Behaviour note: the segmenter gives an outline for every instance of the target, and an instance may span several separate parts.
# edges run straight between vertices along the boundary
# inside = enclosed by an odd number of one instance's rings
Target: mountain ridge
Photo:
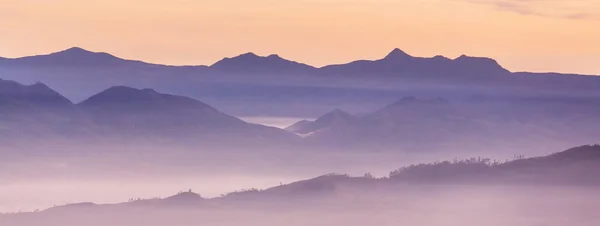
[[[242,142],[258,142],[269,141],[275,143],[293,141],[297,136],[284,130],[266,126],[248,123],[242,120],[224,113],[209,105],[195,99],[187,97],[161,93],[151,89],[139,89],[123,86],[114,86],[99,93],[78,104],[74,104],[54,90],[41,83],[27,86],[11,81],[0,80],[0,132],[2,140],[19,142],[32,139],[39,140],[43,137],[64,138],[72,139],[85,138],[101,138],[105,136],[115,137],[148,137],[187,140],[221,141],[229,139]]]
[[[308,73],[316,69],[315,67],[305,64],[285,59],[276,54],[272,54],[265,57],[259,56],[251,52],[231,58],[227,57],[213,64],[209,68],[224,72],[245,73],[253,73],[265,72],[269,73],[276,72],[284,73],[290,71],[300,73]]]
[[[468,64],[479,63],[487,64],[484,68],[493,69],[500,73],[507,73],[511,71],[505,69],[494,59],[487,57],[480,57],[468,56],[464,54],[454,59],[451,59],[441,55],[437,55],[432,57],[415,57],[405,52],[398,48],[395,48],[384,57],[376,60],[357,60],[345,63],[337,64],[330,64],[318,67],[283,58],[276,54],[272,54],[263,57],[251,52],[232,57],[225,57],[218,61],[210,65],[201,64],[189,65],[176,65],[149,63],[144,61],[123,59],[106,52],[98,52],[90,51],[80,47],[72,47],[67,49],[46,54],[10,58],[0,57],[0,65],[8,65],[15,64],[19,66],[33,66],[37,65],[46,66],[53,63],[65,66],[74,63],[79,63],[85,66],[135,66],[178,67],[219,68],[223,69],[223,66],[233,61],[242,59],[249,60],[249,62],[241,62],[245,68],[250,64],[258,62],[263,63],[283,63],[282,69],[297,70],[297,69],[309,71],[313,70],[318,71],[329,70],[344,65],[362,65],[371,63],[395,61],[415,62],[417,61],[433,63],[447,68],[446,64],[459,63],[463,66],[474,66]],[[514,73],[544,74],[548,73],[564,75],[577,75],[594,76],[591,74],[563,73],[547,72],[529,72],[519,71]]]

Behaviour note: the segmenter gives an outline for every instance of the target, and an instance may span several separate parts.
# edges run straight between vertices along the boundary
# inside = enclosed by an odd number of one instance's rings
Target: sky
[[[54,52],[75,46],[94,51],[108,52],[120,57],[156,63],[179,65],[209,65],[223,58],[251,52],[261,55],[278,54],[285,58],[317,66],[342,63],[360,59],[380,59],[395,47],[415,56],[443,55],[452,58],[463,55],[492,57],[511,71],[562,72],[600,75],[600,0],[210,0],[0,0],[0,57],[16,57]]]

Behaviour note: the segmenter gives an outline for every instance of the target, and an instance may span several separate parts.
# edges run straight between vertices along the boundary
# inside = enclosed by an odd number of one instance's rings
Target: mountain
[[[495,60],[487,58],[470,57],[463,55],[453,60],[447,58],[442,56],[436,56],[431,58],[413,57],[399,49],[395,49],[385,57],[379,60],[366,60],[356,61],[345,64],[326,66],[320,69],[321,73],[326,74],[348,75],[349,74],[377,75],[416,76],[435,76],[443,78],[447,76],[456,76],[465,77],[482,76],[505,75],[511,73],[498,64]]]
[[[54,106],[58,107],[67,106],[72,104],[68,99],[63,96],[42,83],[36,83],[32,85],[23,85],[13,81],[9,81],[0,79],[0,106],[4,106],[2,110],[10,110],[7,105],[36,107],[49,106]]]
[[[64,135],[71,134],[71,130],[66,127],[76,118],[77,118],[74,105],[66,98],[42,83],[38,83],[31,85],[23,85],[13,81],[0,80],[0,140],[5,143],[16,141],[18,142],[32,138],[36,138],[45,137],[49,138]]]
[[[505,162],[493,161],[487,158],[473,158],[461,161],[457,160],[426,164],[419,164],[401,168],[390,173],[390,180],[412,183],[416,182],[437,183],[475,183],[508,184],[577,185],[600,185],[600,178],[596,172],[600,169],[600,145],[587,145],[569,149],[565,151],[541,157],[526,158],[519,156],[514,160]]]
[[[338,110],[325,115],[314,121],[301,121],[287,128],[287,130],[302,135],[307,143],[329,146],[329,145],[380,150],[430,151],[435,150],[451,150],[461,152],[479,151],[483,148],[492,146],[499,152],[529,148],[539,146],[538,150],[584,143],[594,142],[600,131],[592,125],[600,122],[594,115],[600,112],[600,105],[590,103],[584,104],[568,101],[542,101],[532,102],[528,100],[504,102],[459,102],[453,103],[443,98],[421,99],[408,96],[369,113],[353,116]]]
[[[429,100],[421,100],[411,96],[405,97],[374,112],[359,116],[355,116],[338,109],[323,115],[314,121],[309,121],[303,120],[285,129],[298,134],[304,135],[306,139],[313,142],[329,144],[357,144],[378,143],[385,139],[389,142],[398,142],[405,141],[403,137],[408,135],[414,136],[421,126],[426,133],[434,133],[440,128],[429,131],[430,127],[426,127],[427,123],[432,123],[450,115],[446,115],[449,103],[447,100],[440,98]]]
[[[79,104],[74,104],[50,88],[40,83],[29,86],[22,85],[15,82],[0,80],[0,131],[3,140],[18,142],[31,139],[39,141],[43,138],[54,139],[99,139],[126,138],[147,140],[161,139],[200,142],[207,144],[220,145],[224,144],[231,145],[255,143],[276,144],[295,141],[299,137],[280,129],[247,123],[235,117],[225,114],[210,106],[197,100],[181,96],[159,93],[151,89],[138,89],[122,86],[112,87],[87,99]]]
[[[116,129],[123,131],[146,133],[160,133],[169,131],[181,135],[188,135],[202,131],[205,133],[214,130],[222,130],[230,128],[246,127],[249,125],[241,120],[218,111],[212,107],[196,100],[185,97],[159,93],[151,89],[137,89],[128,87],[118,86],[113,87],[101,92],[78,104],[91,118],[94,123],[100,125],[107,127],[111,130]]]
[[[7,59],[0,61],[0,65],[7,66],[32,67],[97,67],[130,67],[157,66],[155,65],[139,61],[122,59],[107,53],[101,52],[93,52],[77,47],[73,47],[68,49],[61,51],[44,55],[31,56],[11,59]]]
[[[211,66],[179,66],[157,65],[123,59],[107,53],[97,53],[79,48],[71,49],[51,54],[13,59],[0,59],[0,77],[28,84],[41,82],[54,88],[74,102],[80,102],[99,92],[114,86],[124,86],[140,88],[150,88],[170,93],[204,100],[211,105],[235,115],[246,116],[260,114],[264,116],[282,116],[284,111],[291,111],[294,117],[312,118],[328,110],[339,108],[354,112],[364,112],[391,102],[400,96],[414,95],[425,96],[442,96],[448,99],[455,99],[478,94],[485,94],[494,98],[519,97],[537,97],[541,96],[595,98],[600,97],[600,77],[552,73],[509,72],[492,58],[463,56],[453,59],[441,56],[429,57],[415,57],[397,48],[378,60],[365,60],[316,68],[272,55],[264,57],[251,53],[224,59]]]
[[[345,127],[352,123],[355,120],[353,115],[339,109],[336,109],[320,117],[316,121],[311,121],[303,120],[292,125],[286,128],[287,131],[293,132],[299,134],[305,135],[313,133],[326,128],[330,129],[336,127]]]
[[[106,129],[106,133],[123,133],[131,135],[151,135],[184,139],[209,139],[204,142],[224,142],[228,139],[231,144],[239,141],[286,142],[295,139],[295,136],[282,130],[270,127],[248,123],[219,111],[211,106],[191,98],[181,96],[159,93],[151,89],[137,89],[128,87],[118,86],[107,89],[78,104],[89,117],[93,123]]]
[[[239,73],[243,74],[250,73],[279,74],[307,74],[313,72],[316,68],[308,65],[284,59],[275,54],[264,57],[258,56],[253,53],[247,53],[231,58],[224,58],[209,67],[219,72],[230,73]]]

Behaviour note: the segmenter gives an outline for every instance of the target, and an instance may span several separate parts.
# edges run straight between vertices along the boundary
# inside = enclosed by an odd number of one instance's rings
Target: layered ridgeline
[[[196,66],[187,66],[188,69],[193,67],[199,72],[218,72],[228,74],[292,74],[296,75],[305,74],[327,74],[331,75],[338,74],[396,74],[401,75],[405,73],[420,74],[465,76],[506,74],[510,72],[502,67],[494,59],[479,57],[471,57],[463,55],[455,59],[451,59],[441,56],[437,56],[429,58],[411,56],[399,49],[395,49],[383,58],[378,60],[359,60],[344,64],[330,65],[319,68],[298,62],[285,59],[276,54],[272,54],[268,56],[260,56],[251,52],[232,57],[225,58],[209,66],[200,65]],[[78,47],[74,47],[54,53],[18,58],[0,58],[0,66],[7,68],[41,68],[45,69],[54,68],[150,68],[156,69],[179,68],[183,67],[148,63],[140,61],[123,59],[107,53],[89,51]]]
[[[239,142],[240,146],[249,142],[265,143],[291,143],[299,137],[280,129],[248,123],[220,111],[202,102],[186,97],[160,93],[150,89],[138,89],[122,86],[112,87],[97,94],[78,104],[74,104],[64,97],[41,83],[28,86],[9,81],[0,80],[0,132],[3,142],[11,143],[48,141],[97,139],[120,140],[138,139],[148,141],[158,139],[177,141],[198,142],[204,144],[230,144]]]
[[[348,200],[359,200],[363,197],[378,195],[393,197],[409,191],[411,185],[420,188],[429,187],[429,192],[434,193],[434,187],[446,188],[450,185],[455,186],[463,186],[463,189],[477,188],[473,185],[479,185],[507,187],[512,185],[523,186],[522,189],[532,186],[541,191],[548,187],[595,187],[600,186],[600,177],[597,173],[600,168],[600,145],[587,145],[574,148],[561,152],[541,157],[527,158],[518,156],[514,160],[496,161],[485,158],[473,158],[464,160],[442,161],[433,163],[412,165],[393,170],[387,177],[374,177],[369,174],[359,177],[355,177],[344,174],[331,174],[264,189],[245,189],[212,198],[204,198],[190,190],[165,198],[143,199],[133,199],[121,204],[101,205],[90,203],[75,204],[50,208],[45,212],[77,210],[100,210],[104,208],[129,207],[201,207],[205,208],[246,207],[254,208],[274,205],[281,208],[281,204],[298,205],[308,200],[318,200],[334,197],[351,198]],[[423,190],[420,194],[427,195],[427,191]]]
[[[313,121],[302,120],[285,129],[304,137],[306,143],[321,145],[329,145],[348,148],[358,146],[388,148],[404,147],[408,150],[439,151],[480,149],[481,150],[503,148],[517,150],[525,150],[533,148],[546,148],[572,146],[583,143],[594,143],[598,141],[600,118],[600,102],[593,100],[588,101],[538,100],[521,99],[509,102],[497,101],[483,97],[475,97],[467,102],[452,102],[442,98],[420,99],[413,97],[405,97],[372,112],[354,115],[338,109],[324,115]]]
[[[434,93],[439,96],[461,96],[484,93],[499,96],[547,96],[600,97],[600,78],[596,76],[570,75],[566,74],[510,72],[494,59],[483,57],[462,56],[452,59],[443,56],[425,57],[412,56],[396,48],[381,59],[371,60],[360,60],[343,64],[316,67],[285,59],[275,54],[265,56],[249,53],[223,59],[211,65],[183,66],[162,65],[124,59],[107,53],[90,51],[77,47],[50,54],[10,59],[0,57],[0,77],[28,84],[39,81],[54,88],[72,100],[79,102],[94,94],[113,86],[127,86],[139,88],[150,88],[174,94],[188,96],[206,101],[210,104],[233,114],[240,115],[249,114],[286,115],[281,109],[291,109],[296,116],[310,116],[323,111],[323,106],[341,108],[348,105],[353,108],[373,107],[391,101],[401,95],[420,93]],[[303,108],[297,106],[311,106]]]
[[[296,147],[318,150],[336,148],[335,150],[359,150],[370,151],[383,150],[399,152],[404,151],[444,152],[461,151],[478,152],[488,150],[498,153],[513,153],[517,150],[554,150],[580,144],[597,142],[600,129],[596,125],[600,124],[600,105],[597,101],[531,100],[526,99],[508,102],[489,100],[484,97],[474,98],[468,102],[452,102],[442,98],[426,99],[406,97],[367,114],[354,115],[338,109],[324,115],[313,121],[302,120],[284,130],[245,122],[192,98],[160,93],[151,89],[138,89],[122,86],[111,87],[77,104],[73,103],[44,84],[24,85],[15,82],[1,80],[0,85],[0,126],[1,139],[6,143],[29,143],[43,141],[62,140],[109,139],[117,141],[166,141],[183,143],[194,142],[203,144],[234,145],[241,147],[249,142],[265,145],[286,144]]]

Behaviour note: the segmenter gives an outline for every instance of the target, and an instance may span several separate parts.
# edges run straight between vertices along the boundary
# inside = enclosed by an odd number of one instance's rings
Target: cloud
[[[524,15],[529,15],[558,18],[582,20],[600,20],[600,0],[458,0],[460,1],[478,4],[482,4],[491,6],[498,10],[507,11]]]

